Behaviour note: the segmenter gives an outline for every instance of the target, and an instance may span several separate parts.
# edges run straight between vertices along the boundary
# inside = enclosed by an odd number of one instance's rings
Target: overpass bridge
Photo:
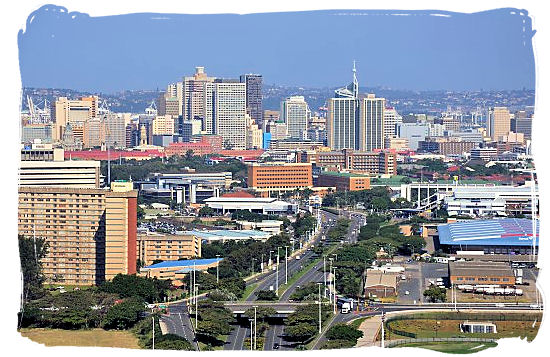
[[[297,307],[312,304],[317,304],[317,301],[313,301],[305,303],[303,302],[267,302],[252,301],[248,302],[227,302],[224,304],[226,308],[233,312],[234,315],[244,314],[246,310],[255,307],[253,306],[262,307],[271,307],[276,311],[276,315],[273,317],[284,317],[291,313],[295,312]],[[325,304],[329,304],[327,301]]]

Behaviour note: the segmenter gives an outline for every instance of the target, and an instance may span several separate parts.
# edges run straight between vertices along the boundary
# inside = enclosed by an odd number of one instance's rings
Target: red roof
[[[235,191],[237,192],[232,192],[223,194],[221,197],[224,198],[254,198],[255,196],[245,191]]]
[[[72,159],[95,160],[101,160],[105,161],[109,158],[112,160],[116,160],[120,158],[124,158],[128,159],[135,158],[156,157],[160,157],[164,155],[163,153],[157,150],[133,151],[113,150],[109,152],[100,150],[84,150],[80,151],[65,151],[64,154],[65,159]]]

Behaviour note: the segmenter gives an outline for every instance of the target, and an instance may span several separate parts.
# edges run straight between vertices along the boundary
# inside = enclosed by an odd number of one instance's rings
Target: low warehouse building
[[[396,296],[397,292],[397,286],[398,278],[399,274],[395,273],[385,272],[380,270],[368,269],[367,272],[367,277],[365,285],[365,297],[385,297]]]
[[[536,231],[535,240],[533,243],[533,222],[529,219],[507,218],[503,219],[477,220],[460,222],[448,224],[442,224],[437,227],[438,233],[438,242],[443,251],[454,254],[458,251],[478,251],[487,254],[537,254],[539,235],[539,220],[536,221]]]
[[[467,261],[451,261],[449,264],[449,276],[451,284],[458,285],[466,284],[471,285],[494,285],[511,286],[515,284],[515,276],[509,264],[504,262],[489,262]]]
[[[150,278],[165,279],[169,279],[173,280],[173,284],[176,286],[182,285],[185,278],[189,273],[195,270],[198,271],[205,271],[211,267],[216,267],[223,258],[214,258],[210,259],[200,259],[176,261],[166,261],[141,268],[139,276],[145,276]]]

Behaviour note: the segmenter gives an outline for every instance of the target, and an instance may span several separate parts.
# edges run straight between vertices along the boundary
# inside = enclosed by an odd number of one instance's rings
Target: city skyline
[[[93,17],[54,6],[46,6],[30,14],[26,32],[19,32],[20,66],[23,86],[113,92],[124,90],[153,89],[180,80],[196,66],[205,66],[213,77],[233,77],[246,73],[261,73],[266,85],[314,87],[337,87],[349,74],[350,63],[356,59],[360,82],[363,86],[415,90],[498,90],[534,88],[535,76],[531,21],[524,10],[502,9],[470,14],[435,11],[428,12],[414,11],[406,13],[402,11],[361,11],[351,10],[272,13],[241,15],[185,15],[135,14],[104,17]],[[193,28],[200,21],[210,23],[207,31],[194,31],[192,39],[186,36],[185,28]],[[68,41],[72,43],[80,38],[87,38],[88,46],[72,46],[70,51],[62,50]],[[357,31],[342,32],[325,30],[355,26]],[[163,49],[169,50],[170,56],[153,56]],[[373,47],[378,49],[380,56],[371,56]],[[252,27],[258,30],[253,33],[245,30]],[[276,26],[284,22],[295,26]],[[184,46],[172,46],[183,40]],[[371,36],[373,30],[381,35]]]

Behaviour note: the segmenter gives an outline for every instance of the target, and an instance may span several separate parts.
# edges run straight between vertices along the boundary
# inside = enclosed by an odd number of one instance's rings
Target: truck
[[[344,302],[341,307],[341,313],[344,314],[350,313],[351,309],[350,303],[348,302]]]

